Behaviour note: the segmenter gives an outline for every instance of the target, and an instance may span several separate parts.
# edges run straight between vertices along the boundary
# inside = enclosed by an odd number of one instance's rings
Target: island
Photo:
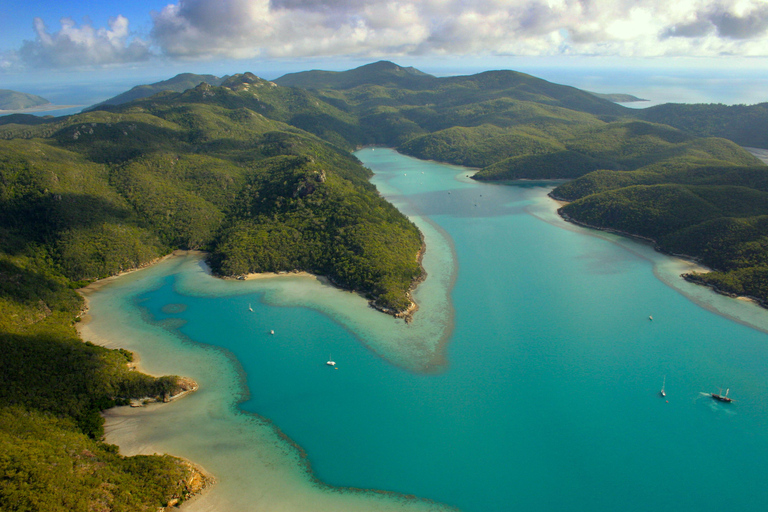
[[[631,94],[619,93],[605,93],[589,92],[592,94],[603,99],[617,103],[624,103],[645,102],[650,100],[639,98]]]
[[[199,490],[202,477],[187,462],[165,456],[123,457],[101,441],[101,410],[148,397],[163,400],[193,386],[176,376],[150,377],[129,369],[132,354],[81,342],[75,328],[85,309],[77,290],[97,280],[146,265],[176,250],[203,250],[215,275],[234,278],[252,273],[308,271],[367,298],[372,306],[394,316],[407,316],[415,310],[410,293],[425,276],[419,260],[425,249],[419,230],[369,183],[370,173],[351,153],[358,147],[382,145],[415,157],[475,167],[474,179],[500,182],[523,179],[566,179],[551,194],[566,202],[560,214],[577,223],[650,239],[662,251],[694,258],[715,271],[688,277],[730,293],[768,300],[768,167],[737,144],[763,141],[746,135],[736,115],[719,124],[690,120],[715,117],[720,108],[664,108],[646,112],[629,109],[594,94],[513,71],[490,71],[468,76],[438,77],[389,62],[378,62],[345,72],[307,71],[268,81],[247,72],[220,79],[209,75],[187,75],[142,88],[75,115],[51,119],[22,115],[0,117],[0,308],[3,312],[0,357],[0,437],[14,456],[4,467],[15,475],[33,475],[35,493],[27,491],[20,476],[8,482],[25,499],[76,500],[78,508],[100,500],[130,500],[134,509],[168,506]],[[55,482],[70,481],[64,461],[78,460],[100,471],[94,479],[77,481],[69,490],[55,488]],[[49,441],[52,432],[71,440],[69,451]],[[103,482],[113,482],[118,490],[106,497]],[[33,453],[45,453],[50,463],[35,463]]]
[[[52,104],[48,100],[39,96],[31,94],[5,89],[0,89],[0,111],[7,110],[17,110],[30,109],[34,107],[46,106]]]

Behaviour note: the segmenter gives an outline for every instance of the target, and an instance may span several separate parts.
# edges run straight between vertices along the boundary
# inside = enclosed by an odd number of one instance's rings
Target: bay
[[[221,509],[308,510],[381,510],[385,507],[441,508],[432,501],[469,512],[517,510],[762,510],[766,497],[768,441],[765,373],[768,368],[768,334],[747,324],[765,327],[767,312],[750,304],[723,298],[675,277],[684,263],[656,254],[647,246],[567,225],[555,216],[548,183],[489,184],[470,181],[467,169],[414,160],[382,148],[369,148],[356,155],[376,172],[375,185],[427,233],[426,267],[431,276],[416,295],[422,308],[411,326],[366,308],[364,299],[297,275],[245,282],[217,280],[207,275],[198,257],[179,258],[113,281],[91,297],[90,335],[138,351],[148,371],[189,375],[201,382],[201,391],[177,403],[118,414],[110,420],[111,433],[128,453],[166,451],[191,458],[216,474],[220,481],[209,496],[188,505],[189,510],[215,509],[213,502],[231,505]],[[705,394],[729,387],[736,403],[720,404]],[[390,491],[394,494],[337,491],[336,487]],[[709,311],[727,303],[730,318]],[[666,400],[657,394],[666,377]]]

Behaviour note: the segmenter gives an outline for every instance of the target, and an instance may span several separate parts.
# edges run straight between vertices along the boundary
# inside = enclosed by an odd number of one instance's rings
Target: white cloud
[[[130,36],[128,19],[122,16],[109,19],[109,28],[96,28],[86,23],[79,26],[71,18],[63,18],[60,22],[62,27],[56,32],[49,32],[41,18],[35,18],[34,23],[36,37],[35,41],[26,41],[18,51],[7,55],[0,62],[8,62],[7,68],[13,65],[24,65],[30,67],[71,67],[131,62],[146,60],[150,56],[149,45],[141,39]]]
[[[675,55],[711,56],[732,52],[767,55],[768,4],[763,0],[534,0],[390,0],[180,0],[154,15],[153,40],[166,55],[185,58],[244,57],[369,56],[419,54],[447,54],[470,55],[475,53],[533,55],[571,54],[652,56]]]
[[[152,32],[142,39],[128,32],[128,19],[118,15],[107,28],[96,29],[88,23],[79,26],[65,17],[58,32],[49,32],[40,19],[35,20],[37,39],[24,43],[20,50],[0,56],[0,70],[13,67],[20,63],[49,67],[96,65],[137,61],[159,56],[175,59],[284,58],[345,56],[363,58],[444,55],[466,56],[479,55],[588,55],[630,57],[696,56],[707,57],[723,55],[768,56],[768,0],[348,0],[177,0],[152,13]]]

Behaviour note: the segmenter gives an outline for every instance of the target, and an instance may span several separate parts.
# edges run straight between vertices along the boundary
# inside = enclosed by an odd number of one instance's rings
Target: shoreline
[[[49,104],[30,107],[22,109],[12,109],[4,110],[0,109],[0,116],[15,114],[24,114],[38,112],[42,112],[56,110],[61,110],[70,108],[83,107],[83,108],[87,105],[56,105],[49,103]]]
[[[123,429],[131,430],[132,422],[119,418],[125,418],[137,409],[150,409],[149,406],[166,405],[177,402],[199,390],[197,382],[189,377],[179,376],[177,383],[180,389],[178,393],[161,397],[143,397],[130,400],[130,404],[123,406],[114,406],[99,413],[105,421],[104,443],[109,429],[114,433]],[[82,342],[87,341],[111,349],[121,348],[119,343],[96,334],[90,327],[92,319],[90,315],[90,296],[118,278],[150,267],[169,259],[188,255],[197,251],[176,251],[133,269],[129,269],[103,279],[97,280],[80,289],[76,290],[84,300],[84,305],[79,316],[80,321],[75,324],[76,331]],[[151,450],[152,454],[166,454],[179,460],[190,472],[184,485],[189,493],[182,502],[179,497],[170,499],[167,506],[159,510],[177,509],[179,505],[194,501],[215,486],[217,480],[213,474],[201,465],[187,458],[159,450]],[[130,371],[136,371],[156,378],[163,376],[149,371],[143,367],[140,352],[131,351],[132,361],[125,363]],[[118,443],[118,448],[121,454],[126,456],[124,447],[125,443]],[[135,435],[135,424],[133,430],[124,435],[124,439]]]
[[[272,450],[259,441],[265,436],[276,435],[284,442],[286,438],[278,426],[259,416],[241,410],[238,405],[244,399],[241,395],[247,388],[232,392],[232,376],[206,375],[220,364],[208,361],[196,367],[194,362],[200,356],[194,356],[180,367],[170,367],[170,373],[191,376],[200,383],[199,392],[184,394],[175,398],[190,397],[181,404],[177,400],[167,403],[151,403],[144,407],[124,407],[108,409],[103,414],[107,422],[107,441],[118,445],[123,455],[158,453],[167,453],[191,461],[200,461],[204,464],[194,463],[215,479],[216,485],[210,485],[205,493],[185,503],[182,509],[210,511],[230,509],[226,505],[238,499],[239,493],[232,494],[232,488],[243,484],[223,470],[219,459],[208,456],[201,458],[197,453],[198,448],[187,445],[189,437],[214,440],[220,434],[212,432],[217,422],[197,428],[193,426],[210,418],[212,413],[205,410],[216,410],[212,417],[225,418],[236,417],[235,424],[255,422],[268,425],[267,430],[249,431],[242,435],[256,438],[245,444],[249,447],[244,456],[256,450],[261,455],[253,461],[257,468],[264,464],[277,465],[277,469],[264,474],[266,478],[275,480],[274,484],[280,487],[296,485],[297,477],[303,482],[306,477],[310,486],[298,484],[303,493],[296,500],[278,493],[279,499],[290,511],[292,504],[310,499],[309,503],[313,506],[315,501],[340,505],[322,510],[356,511],[361,510],[443,510],[444,506],[425,505],[428,500],[378,490],[331,486],[322,482],[314,472],[302,449],[291,440],[287,445],[300,455],[296,467],[292,467],[292,458],[282,454],[278,461],[264,460],[260,452]],[[146,337],[126,330],[125,338],[135,338],[136,343],[128,343],[120,337],[108,338],[110,330],[100,332],[106,336],[97,336],[92,327],[90,297],[120,277],[156,266],[171,259],[194,255],[203,258],[206,253],[199,251],[185,251],[177,250],[146,264],[94,282],[79,290],[85,301],[85,309],[77,329],[81,337],[110,348],[126,348],[135,354],[135,368],[150,375],[166,374],[168,360],[161,360],[159,371],[150,371],[144,363],[157,360],[155,348],[146,353],[136,349]],[[236,277],[223,277],[214,275],[206,264],[200,264],[198,276],[206,275],[222,283],[235,280],[252,281],[268,280],[278,277],[301,277],[310,278],[334,290],[351,292],[333,284],[332,280],[306,272],[254,273]],[[430,374],[444,362],[444,352],[452,327],[452,322],[442,328],[440,339],[426,344],[431,355],[425,366],[413,367],[402,367],[407,371]],[[422,232],[422,244],[416,257],[422,270],[420,278],[413,281],[408,292],[411,304],[404,314],[410,318],[420,308],[413,295],[427,279],[428,273],[424,266],[427,238],[431,240],[434,227]],[[393,355],[372,344],[361,332],[358,336],[363,345],[376,352],[378,356],[399,366],[401,362],[389,358]],[[435,284],[448,282],[449,294],[456,277],[456,268],[444,277],[439,271],[434,276]],[[389,325],[384,318],[397,317],[391,313],[380,316],[378,312],[369,314],[383,319],[375,325]],[[231,357],[224,351],[216,350],[228,366]],[[355,325],[340,317],[337,321],[350,328]],[[428,294],[421,297],[425,305],[433,303]],[[403,332],[411,332],[421,339],[413,327],[405,327]],[[449,244],[451,260],[455,262],[455,249]],[[355,296],[363,298],[370,308],[372,303],[356,291]],[[170,345],[160,351],[172,352],[177,349]],[[171,422],[181,427],[177,431],[168,427]],[[219,473],[227,477],[224,485],[219,478]],[[121,327],[114,325],[110,327],[118,334]],[[243,382],[238,378],[238,387],[242,388]],[[204,352],[208,351],[207,346],[200,344]],[[296,510],[308,510],[306,505]],[[356,507],[350,508],[351,503],[358,503]],[[443,309],[436,309],[434,313],[441,313]],[[202,372],[190,369],[199,367]],[[203,450],[207,442],[200,445]],[[397,351],[398,345],[391,345]],[[340,307],[347,303],[346,298]],[[217,355],[215,360],[222,362]]]
[[[529,213],[546,222],[562,229],[588,234],[622,246],[626,250],[650,262],[656,278],[703,309],[737,323],[768,334],[768,323],[765,319],[765,307],[748,296],[736,296],[720,293],[708,284],[693,283],[684,276],[692,272],[706,273],[712,270],[702,265],[696,259],[686,255],[672,254],[657,250],[649,240],[623,233],[617,230],[604,229],[568,220],[559,214],[558,209],[568,202],[547,194],[542,197],[548,206],[542,208],[546,215],[529,208]],[[666,258],[673,266],[664,265],[660,258]],[[649,253],[644,255],[643,246]]]
[[[558,207],[558,213],[561,217],[565,221],[582,227],[614,234],[637,241],[638,242],[647,244],[660,254],[680,259],[689,263],[692,266],[691,271],[679,275],[684,280],[703,287],[709,288],[716,293],[731,298],[751,302],[763,308],[768,309],[768,304],[755,297],[737,294],[723,290],[715,285],[696,279],[696,274],[706,274],[714,270],[701,264],[698,258],[690,255],[671,253],[661,250],[658,246],[656,240],[650,238],[616,229],[591,225],[572,218],[566,214],[560,212]],[[559,204],[566,204],[569,202],[553,197],[551,198]]]
[[[225,506],[222,508],[218,508],[215,502],[215,498],[207,498],[204,496],[200,499],[206,502],[199,505],[203,509],[212,512],[216,510],[231,510]],[[173,409],[173,407],[167,407],[163,408],[165,404],[159,404],[146,408],[145,412],[140,410],[139,414],[154,414],[160,411],[169,411]],[[198,510],[196,503],[200,500],[194,499],[184,503],[183,511],[187,509],[187,504],[189,504],[192,509]],[[178,430],[192,429],[193,427],[183,422],[183,420],[178,420]],[[262,276],[256,273],[252,279],[260,279],[274,277],[278,277],[284,274],[278,274]],[[270,506],[262,506],[261,503],[253,503],[253,509],[266,510],[271,510]],[[333,488],[331,490],[340,494],[344,491],[344,488]],[[165,421],[173,421],[173,415],[167,414],[168,419]],[[285,509],[281,508],[281,510],[291,510],[288,506]],[[133,270],[127,271],[124,273],[133,272]],[[297,274],[288,273],[289,276]],[[124,421],[130,421],[130,418],[129,418]],[[145,445],[150,447],[153,445]],[[247,507],[245,510],[249,510]]]
[[[92,319],[90,315],[90,296],[100,290],[120,277],[145,269],[172,258],[184,256],[192,254],[203,254],[203,251],[187,250],[176,250],[168,254],[152,260],[135,268],[124,270],[116,274],[101,279],[100,278],[75,291],[84,299],[83,307],[78,316],[79,320],[75,326],[78,335],[82,341],[86,341],[85,333],[89,331],[89,325]],[[129,368],[154,377],[160,377],[160,375],[154,375],[144,369],[141,363],[141,359],[140,354],[132,352],[134,360],[128,363]],[[91,331],[89,337],[94,338],[87,340],[104,347],[112,349],[123,348],[118,346],[112,341],[104,339]]]
[[[87,323],[88,296],[119,277],[153,266],[171,258],[189,255],[202,255],[206,273],[214,278],[224,280],[236,280],[247,281],[278,278],[288,276],[312,278],[326,285],[332,286],[340,290],[346,291],[357,294],[368,302],[370,307],[395,318],[401,318],[408,322],[412,321],[414,314],[418,311],[419,307],[412,295],[419,285],[426,280],[427,273],[423,266],[423,258],[426,251],[426,244],[423,233],[420,232],[422,242],[421,246],[415,257],[421,269],[421,274],[418,278],[414,279],[406,292],[407,297],[410,303],[409,307],[402,311],[398,311],[376,305],[373,299],[367,298],[362,292],[341,286],[328,277],[301,270],[272,272],[249,273],[238,276],[221,276],[213,273],[205,258],[209,253],[205,251],[177,249],[166,255],[156,258],[137,267],[121,271],[116,274],[94,281],[83,287],[76,290],[85,300],[85,305],[79,316],[82,322]]]
[[[712,289],[715,293],[737,300],[745,301],[753,303],[763,308],[768,309],[768,302],[762,300],[756,297],[745,295],[741,295],[724,290],[718,287],[716,284],[699,280],[697,275],[705,272],[694,271],[694,273],[687,273],[680,275],[683,279],[694,284]]]
[[[185,460],[205,478],[206,483],[198,494],[185,501],[183,509],[187,509],[186,503],[194,510],[218,510],[223,497],[208,496],[209,491],[216,488],[219,481],[215,469],[211,470],[197,462],[195,457],[186,457],[170,446],[162,446],[151,443],[137,443],[137,438],[146,437],[152,438],[152,433],[142,432],[141,418],[145,415],[166,415],[167,407],[205,387],[194,384],[194,389],[188,389],[165,400],[141,400],[141,406],[116,407],[103,411],[102,416],[106,419],[105,430],[110,442],[119,446],[120,452],[124,455],[163,453]],[[337,286],[328,278],[305,272],[253,273],[238,277],[223,277],[214,275],[204,262],[205,252],[177,250],[145,264],[93,282],[78,290],[84,301],[84,307],[81,313],[81,321],[76,326],[78,334],[83,341],[87,340],[108,348],[125,348],[119,339],[110,339],[97,334],[92,329],[91,296],[121,277],[154,267],[158,264],[177,258],[199,256],[203,272],[212,278],[223,281],[241,280],[246,281],[267,280],[280,277],[304,277],[313,279],[326,286],[343,291],[349,291]],[[300,446],[285,436],[277,425],[272,424],[273,431],[301,455],[300,466],[314,485],[329,490],[333,493],[343,492],[364,499],[372,493],[396,502],[405,498],[399,494],[375,490],[335,487],[324,483],[314,474],[309,461]],[[403,316],[408,315],[407,322],[419,308],[411,293],[426,280],[427,272],[422,265],[427,243],[422,232],[422,245],[416,257],[422,270],[421,278],[413,282],[408,292],[411,305]],[[134,361],[128,364],[137,371],[157,377],[166,372],[151,372],[143,363],[143,352],[133,349]],[[243,399],[236,393],[232,397],[234,414],[252,417],[258,421],[272,423],[262,417],[242,411],[238,405]],[[385,312],[389,316],[398,317],[391,312]],[[187,422],[178,418],[172,421]],[[419,503],[424,500],[412,498]],[[372,301],[365,299],[371,307]],[[192,410],[198,406],[190,404]],[[354,293],[364,299],[362,294]]]
[[[426,499],[380,490],[332,486],[323,482],[314,472],[305,451],[268,419],[240,409],[238,405],[245,399],[242,376],[230,375],[223,365],[230,365],[231,356],[213,346],[216,357],[193,355],[185,365],[201,369],[202,373],[182,369],[183,374],[202,377],[200,393],[189,394],[189,400],[151,403],[144,407],[116,407],[104,411],[107,442],[118,445],[122,455],[165,453],[189,461],[214,480],[201,493],[183,503],[180,510],[212,512],[220,510],[248,510],[240,506],[230,506],[230,502],[239,500],[237,495],[232,496],[232,487],[239,490],[243,484],[221,470],[221,461],[195,455],[196,447],[188,448],[189,439],[201,437],[207,440],[203,445],[220,443],[219,437],[223,435],[240,451],[247,445],[245,456],[254,456],[252,464],[269,468],[264,477],[275,485],[299,490],[299,497],[295,499],[279,489],[273,499],[275,503],[285,503],[285,510],[308,510],[316,502],[326,504],[317,509],[350,512],[361,510],[393,511],[452,510]],[[120,344],[120,339],[108,339],[98,335],[90,328],[91,322],[87,320],[78,330],[86,338],[111,348]],[[220,423],[230,421],[236,417],[237,435],[246,439],[227,437],[228,430],[219,431]],[[251,276],[255,280],[297,275],[292,273]],[[180,251],[161,260],[189,256],[188,252]],[[141,333],[126,332],[125,337],[142,340]],[[244,427],[255,422],[262,426],[254,432]],[[91,294],[105,286],[102,282],[86,291]],[[206,354],[211,353],[205,344],[193,342]],[[276,448],[272,446],[271,437],[279,438],[281,442]],[[164,351],[175,354],[179,347],[171,346]],[[123,330],[116,324],[112,328],[118,333]],[[226,481],[222,487],[219,472]],[[297,457],[285,455],[294,452]]]
[[[558,205],[556,212],[559,217],[566,222],[588,229],[613,234],[649,246],[658,254],[678,259],[687,263],[691,269],[678,275],[682,280],[703,288],[707,288],[718,295],[742,302],[748,302],[764,309],[768,309],[768,302],[763,301],[756,297],[741,295],[724,290],[713,284],[696,279],[697,274],[706,274],[714,270],[702,264],[699,259],[691,255],[671,253],[659,249],[656,241],[650,238],[616,229],[590,225],[572,218],[566,214],[560,212],[560,207],[570,202],[548,193],[549,198]],[[766,332],[768,331],[764,328],[742,320],[729,313],[715,309],[707,308],[721,315],[738,322]]]

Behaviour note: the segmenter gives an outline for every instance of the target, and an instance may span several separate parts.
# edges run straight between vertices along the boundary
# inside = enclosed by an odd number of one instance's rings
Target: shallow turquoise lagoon
[[[654,276],[654,258],[641,257],[651,251],[637,245],[637,251],[579,229],[566,229],[533,213],[546,208],[548,184],[503,185],[472,182],[461,168],[413,160],[378,147],[357,152],[358,157],[376,172],[375,183],[404,212],[434,227],[451,241],[455,259],[453,310],[440,319],[452,331],[446,342],[446,364],[427,374],[412,370],[385,354],[332,315],[310,307],[269,305],[259,289],[217,297],[215,292],[187,293],[177,273],[159,277],[134,297],[147,319],[197,343],[219,346],[232,356],[232,368],[241,373],[249,391],[240,408],[269,420],[303,450],[316,478],[330,485],[407,493],[472,512],[520,511],[759,511],[768,503],[768,388],[768,335],[704,309]],[[702,392],[715,392],[729,387],[735,404],[718,404]],[[666,400],[658,393],[666,377]],[[329,357],[336,361],[336,369],[325,364]]]

